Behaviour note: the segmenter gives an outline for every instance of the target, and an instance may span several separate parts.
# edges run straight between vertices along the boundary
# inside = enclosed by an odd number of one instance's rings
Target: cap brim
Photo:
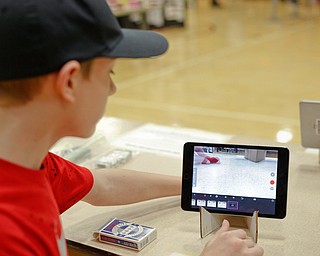
[[[110,51],[106,55],[107,57],[122,58],[140,58],[153,57],[158,56],[166,52],[168,48],[168,42],[165,37],[160,34],[155,32],[142,30],[132,29],[121,29],[122,33],[123,33],[123,37],[119,43]]]

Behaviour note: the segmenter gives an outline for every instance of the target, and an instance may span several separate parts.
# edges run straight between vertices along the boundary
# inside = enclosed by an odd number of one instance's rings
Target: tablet
[[[258,211],[259,217],[283,219],[286,215],[287,201],[289,151],[286,147],[265,146],[205,143],[188,142],[184,145],[183,160],[182,191],[181,206],[183,210],[190,211],[199,211],[199,207],[203,207],[209,211],[215,213],[239,215],[252,216],[254,211]]]

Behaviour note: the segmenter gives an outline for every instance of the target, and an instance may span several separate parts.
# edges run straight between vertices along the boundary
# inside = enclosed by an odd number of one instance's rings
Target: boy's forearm
[[[181,177],[157,174],[127,170],[119,169],[102,169],[93,171],[95,180],[93,188],[90,192],[83,200],[94,205],[118,205],[134,203],[157,198],[169,196],[180,195],[181,193]]]

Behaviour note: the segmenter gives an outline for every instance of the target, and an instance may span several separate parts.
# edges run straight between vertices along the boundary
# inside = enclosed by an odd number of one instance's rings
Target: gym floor
[[[320,68],[320,5],[306,0],[301,0],[297,9],[288,1],[254,0],[221,0],[221,8],[214,8],[209,0],[189,1],[186,13],[184,27],[170,26],[155,30],[165,35],[170,43],[169,51],[164,55],[156,59],[118,60],[113,78],[118,88],[117,93],[110,98],[105,114],[107,116],[178,127],[195,128],[219,133],[253,137],[286,143],[300,143],[299,100],[320,100],[319,72]]]

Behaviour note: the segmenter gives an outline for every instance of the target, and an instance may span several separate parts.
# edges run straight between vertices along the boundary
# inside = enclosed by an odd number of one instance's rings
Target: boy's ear
[[[67,101],[70,102],[74,102],[75,100],[75,95],[80,75],[81,65],[78,61],[72,60],[67,62],[62,66],[58,72],[57,76],[56,85],[57,92],[62,99]]]

